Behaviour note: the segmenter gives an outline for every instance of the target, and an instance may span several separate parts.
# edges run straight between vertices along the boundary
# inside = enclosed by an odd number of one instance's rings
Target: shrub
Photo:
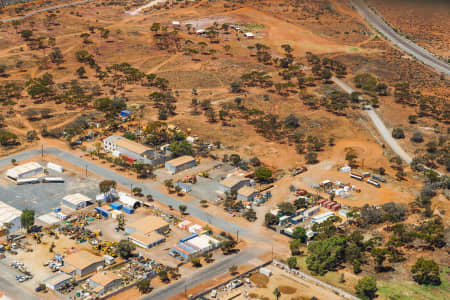
[[[415,131],[417,132],[414,132],[411,138],[411,141],[417,143],[422,143],[424,141],[423,136],[423,134],[419,131]]]
[[[401,139],[405,137],[405,135],[403,129],[399,128],[394,128],[392,132],[392,137],[396,138],[397,139]]]
[[[427,260],[423,258],[419,258],[413,266],[410,272],[413,274],[413,278],[416,282],[420,284],[430,285],[440,285],[441,281],[439,271],[439,265],[431,259]]]

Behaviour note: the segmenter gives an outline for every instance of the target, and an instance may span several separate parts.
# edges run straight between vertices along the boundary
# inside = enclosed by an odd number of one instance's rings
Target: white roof
[[[195,247],[201,250],[209,248],[214,245],[216,245],[220,243],[215,239],[207,235],[202,235],[197,237],[196,237],[187,241],[186,243]]]
[[[245,35],[245,36],[249,37],[253,37],[254,35],[254,34],[250,32],[246,32]]]
[[[74,205],[77,205],[82,203],[91,201],[91,199],[83,194],[77,193],[75,194],[68,195],[63,198],[63,200],[68,202]]]
[[[62,273],[60,273],[45,280],[45,283],[50,285],[54,286],[60,283],[68,280],[72,278],[73,277],[65,273],[60,272]]]
[[[4,223],[8,223],[21,216],[22,212],[19,210],[1,201],[0,202],[0,226],[4,224]]]
[[[30,162],[25,164],[17,166],[12,168],[7,171],[7,176],[14,177],[14,178],[19,177],[19,176],[28,172],[33,171],[38,169],[42,169],[42,166],[39,164],[35,162]]]
[[[57,223],[61,221],[62,220],[58,218],[54,215],[56,214],[52,212],[47,214],[46,214],[39,217],[38,216],[38,220],[49,225],[52,225]]]
[[[122,192],[120,192],[118,193],[119,197],[119,201],[123,203],[125,205],[133,208],[136,203],[140,203],[142,201],[136,200],[138,199],[133,198],[126,193]]]

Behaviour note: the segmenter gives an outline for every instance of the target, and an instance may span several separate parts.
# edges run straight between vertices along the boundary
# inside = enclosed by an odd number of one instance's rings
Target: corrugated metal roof
[[[81,203],[86,202],[92,201],[90,198],[82,194],[78,193],[74,194],[68,195],[63,198],[63,200],[75,205],[77,205]]]
[[[0,225],[3,225],[4,223],[8,223],[15,219],[16,218],[21,216],[22,212],[19,210],[5,203],[0,201]]]
[[[173,166],[177,167],[189,162],[195,161],[195,159],[191,156],[189,156],[185,155],[171,160],[166,163],[168,163]]]
[[[17,166],[12,168],[7,171],[7,176],[14,177],[14,178],[18,177],[23,174],[34,170],[41,169],[42,169],[42,166],[36,162],[30,162],[25,164]]]

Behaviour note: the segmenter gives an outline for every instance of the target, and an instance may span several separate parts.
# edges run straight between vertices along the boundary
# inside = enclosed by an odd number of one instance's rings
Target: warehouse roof
[[[77,193],[75,194],[68,195],[63,198],[63,200],[68,202],[74,205],[77,205],[84,202],[88,202],[92,200],[88,197],[82,194],[78,193]]]
[[[60,273],[56,275],[51,277],[44,281],[46,282],[44,283],[54,286],[60,283],[72,278],[73,277],[69,275],[64,273]]]
[[[116,280],[121,279],[119,276],[112,272],[108,271],[102,271],[104,272],[100,272],[91,277],[90,280],[102,286],[105,286]]]
[[[130,234],[130,238],[136,241],[146,245],[150,245],[156,242],[158,242],[166,238],[162,235],[156,232],[152,232],[148,234],[145,234],[145,235],[139,232],[136,232],[131,235]]]
[[[90,253],[86,251],[80,251],[69,255],[65,257],[64,262],[76,268],[81,270],[86,268],[95,263],[102,262],[103,258]]]
[[[245,178],[240,176],[229,176],[221,181],[220,184],[226,187],[231,188],[238,184],[239,183],[244,180],[249,180]]]
[[[168,163],[175,167],[180,166],[184,164],[196,160],[191,156],[185,155],[168,161]]]
[[[4,223],[8,223],[10,222],[16,218],[21,216],[22,212],[19,210],[1,201],[0,202],[0,225],[1,227]]]
[[[38,169],[42,168],[42,167],[39,163],[35,162],[30,162],[22,165],[17,166],[12,168],[7,171],[7,176],[13,177],[17,177],[22,174]]]
[[[186,243],[198,249],[203,250],[208,248],[219,243],[217,240],[207,235],[203,235],[196,237],[187,241]]]
[[[245,186],[241,188],[237,191],[238,194],[243,196],[248,197],[252,195],[257,192],[254,188],[247,186]]]
[[[115,141],[114,143],[118,146],[133,152],[140,154],[142,154],[147,151],[151,149],[143,145],[130,140],[125,138],[121,138],[116,140]]]
[[[160,229],[163,227],[167,226],[169,224],[160,217],[154,216],[146,216],[134,222],[127,225],[127,226],[136,228],[136,230],[143,234],[147,234]]]

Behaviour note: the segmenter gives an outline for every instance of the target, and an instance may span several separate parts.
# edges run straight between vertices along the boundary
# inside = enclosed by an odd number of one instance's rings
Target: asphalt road
[[[392,136],[391,132],[387,128],[381,119],[372,107],[368,110],[364,110],[373,123],[379,133],[394,152],[403,160],[407,163],[410,164],[412,160],[411,156],[405,152],[399,144]],[[333,76],[333,81],[342,89],[349,94],[355,91],[344,82],[334,77]]]
[[[390,41],[399,48],[410,55],[416,58],[425,64],[431,67],[437,71],[445,74],[450,75],[450,65],[435,56],[426,50],[395,32],[389,25],[385,23],[383,19],[370,9],[364,0],[351,0],[358,13],[364,17],[368,23],[385,36]]]
[[[177,295],[204,282],[227,272],[232,265],[239,265],[248,263],[252,259],[263,252],[260,248],[253,247],[244,250],[240,253],[229,257],[208,267],[202,268],[192,276],[183,278],[165,287],[156,290],[147,296],[140,298],[145,300],[156,299],[168,299]]]
[[[187,205],[187,212],[193,216],[214,226],[230,233],[235,234],[239,233],[239,236],[258,242],[262,242],[267,243],[267,239],[252,231],[205,212],[201,208],[174,198],[153,188],[148,184],[144,184],[135,180],[130,179],[89,161],[54,147],[44,148],[44,153],[53,155],[84,169],[87,167],[88,171],[96,174],[106,179],[114,180],[120,185],[127,187],[141,187],[144,194],[151,194],[155,200],[160,202],[166,205],[170,205],[176,209],[181,205]],[[11,163],[11,159],[15,158],[17,162],[34,157],[35,157],[41,154],[40,149],[34,149],[0,159],[0,166],[4,166]]]
[[[76,2],[58,5],[45,8],[34,11],[31,12],[21,16],[0,20],[0,24],[2,22],[10,22],[20,20],[39,13],[57,9],[62,8],[74,6],[90,2],[93,0],[84,0],[82,1]]]

